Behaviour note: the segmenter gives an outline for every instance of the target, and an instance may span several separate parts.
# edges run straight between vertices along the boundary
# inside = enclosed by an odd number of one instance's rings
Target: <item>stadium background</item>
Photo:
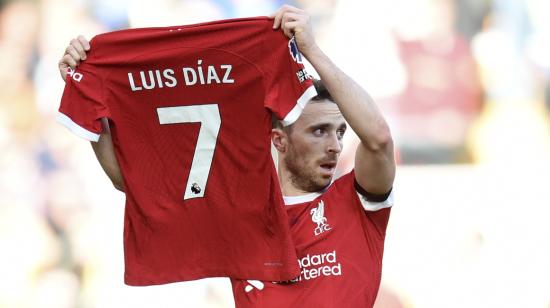
[[[550,307],[550,121],[550,3],[546,0],[361,0],[290,1],[311,13],[316,37],[326,52],[375,97],[391,125],[397,148],[399,165],[395,188],[397,199],[388,230],[382,287],[376,306],[386,308],[409,307]],[[34,1],[0,1],[0,307],[91,307],[231,307],[232,303],[229,282],[223,278],[142,288],[123,285],[122,230],[124,195],[114,190],[101,170],[87,142],[76,137],[54,121],[63,86],[56,65],[70,39],[81,33],[90,38],[97,33],[128,27],[175,25],[217,19],[270,14],[281,1],[257,0],[144,1],[38,0]],[[342,172],[351,168],[353,153],[349,150],[356,139],[349,135],[338,171]]]

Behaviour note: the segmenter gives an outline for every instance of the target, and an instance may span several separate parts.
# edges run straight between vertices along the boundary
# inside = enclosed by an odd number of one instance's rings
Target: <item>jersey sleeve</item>
[[[347,181],[348,189],[353,191],[347,191],[351,194],[355,193],[366,219],[374,226],[377,233],[381,238],[384,238],[388,224],[390,215],[394,202],[394,189],[390,190],[387,194],[379,195],[372,194],[366,191],[356,182],[354,170],[344,176],[348,176]]]
[[[272,111],[275,115],[285,126],[294,123],[301,113],[308,101],[317,94],[313,85],[312,78],[305,69],[303,63],[303,57],[299,51],[293,37],[290,41],[281,31],[274,31],[270,29],[271,33],[265,36],[264,43],[264,55],[268,58],[263,61],[264,65],[266,97],[264,105]]]
[[[387,194],[383,195],[375,195],[370,193],[366,191],[354,180],[354,184],[356,192],[363,207],[366,211],[370,211],[372,212],[380,210],[385,208],[389,208],[393,206],[394,202],[394,196],[393,189],[388,192]]]
[[[66,127],[75,134],[90,141],[98,141],[102,129],[101,122],[101,118],[109,116],[109,112],[103,99],[103,93],[104,85],[97,69],[87,63],[83,63],[75,70],[69,70],[57,117],[57,121]]]

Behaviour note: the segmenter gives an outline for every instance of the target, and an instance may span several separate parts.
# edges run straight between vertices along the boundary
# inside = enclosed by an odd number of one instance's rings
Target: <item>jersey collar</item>
[[[294,196],[283,196],[285,205],[292,205],[302,203],[309,202],[313,200],[319,196],[322,195],[322,192],[316,192],[314,193],[310,193],[306,195]]]

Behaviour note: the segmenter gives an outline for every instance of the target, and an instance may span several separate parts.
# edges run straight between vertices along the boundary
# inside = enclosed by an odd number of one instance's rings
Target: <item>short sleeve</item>
[[[294,123],[299,116],[309,100],[317,95],[313,83],[311,75],[308,74],[302,62],[303,58],[297,47],[294,38],[289,40],[281,31],[267,30],[271,31],[270,35],[266,35],[264,41],[264,53],[266,56],[263,67],[265,78],[266,95],[264,104],[268,108],[281,120],[285,126]]]
[[[384,200],[369,200],[369,198],[363,194],[359,192],[357,192],[357,194],[361,203],[361,204],[366,211],[375,212],[373,211],[378,211],[385,208],[389,208],[393,206],[394,202],[394,194],[393,189],[388,195],[388,197]]]
[[[101,122],[101,118],[110,116],[108,110],[103,99],[103,90],[104,86],[98,72],[93,66],[83,62],[76,70],[69,70],[57,117],[57,121],[79,136],[90,141],[98,141],[102,129]]]

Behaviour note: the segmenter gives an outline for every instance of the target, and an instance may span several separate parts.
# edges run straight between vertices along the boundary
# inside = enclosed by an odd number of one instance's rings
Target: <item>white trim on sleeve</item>
[[[283,126],[287,126],[292,124],[296,121],[311,98],[312,98],[317,95],[317,93],[314,86],[312,84],[300,97],[297,101],[297,103],[294,107],[285,117],[282,121]]]
[[[100,135],[92,132],[82,127],[76,123],[66,115],[60,112],[59,111],[56,117],[57,122],[61,124],[67,128],[76,135],[80,137],[90,141],[97,142],[99,139]]]
[[[386,200],[382,202],[372,202],[367,200],[366,197],[357,192],[357,194],[361,203],[363,207],[366,211],[377,211],[386,208],[392,207],[394,203],[394,192],[392,191]]]

